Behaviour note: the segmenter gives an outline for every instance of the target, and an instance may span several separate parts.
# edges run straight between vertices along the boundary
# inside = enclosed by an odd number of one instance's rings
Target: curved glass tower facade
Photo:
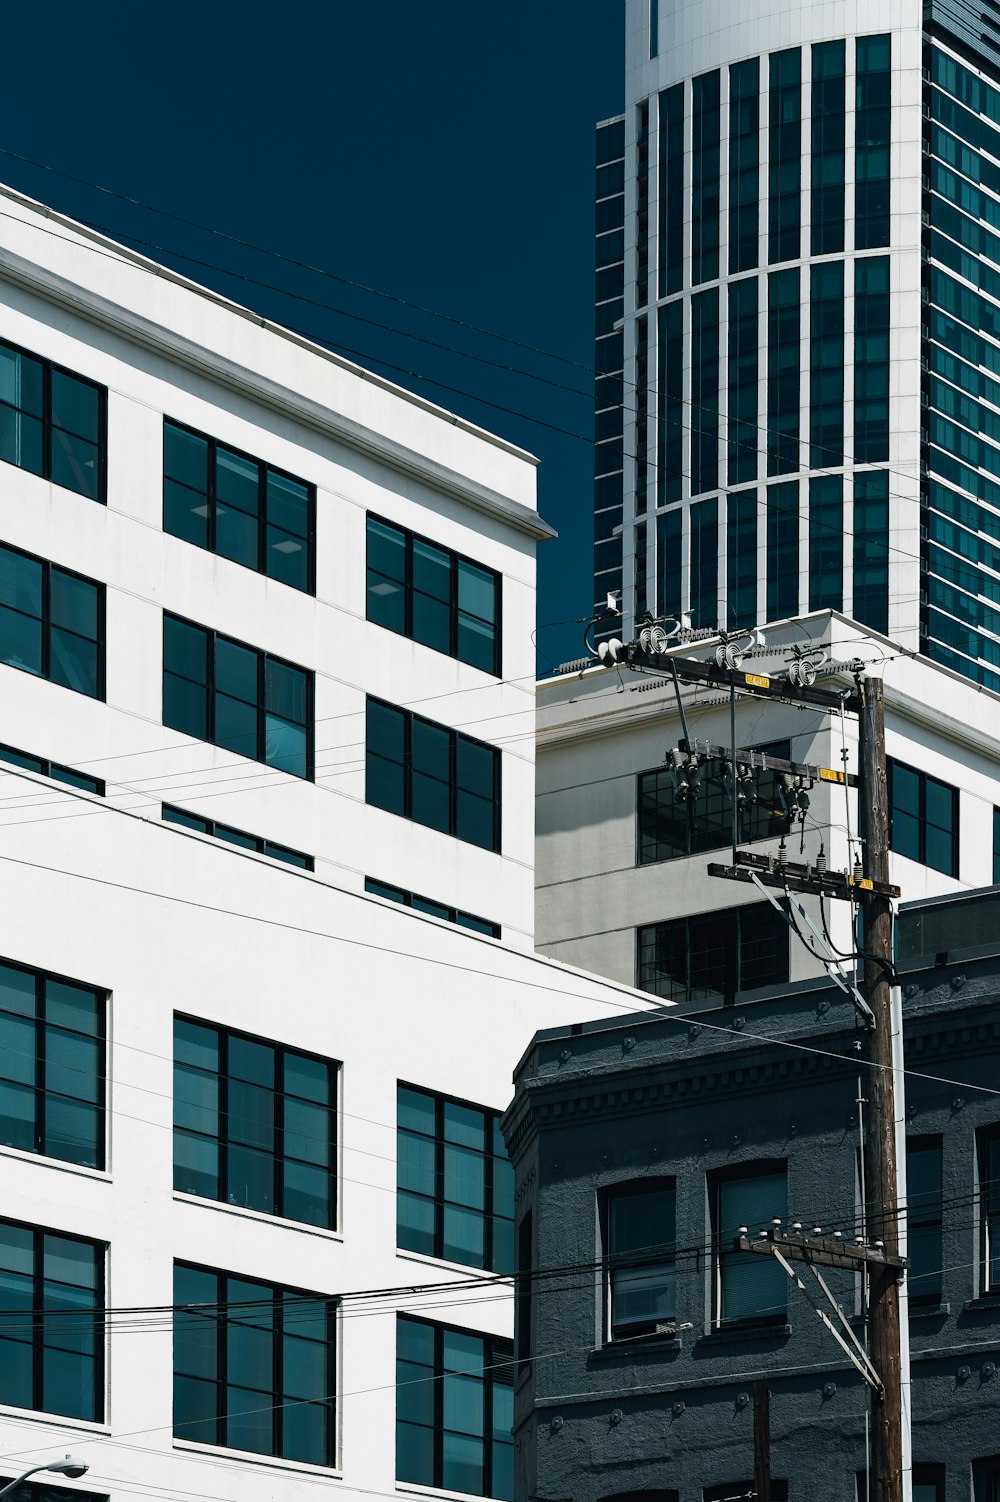
[[[1000,691],[1000,51],[1000,8],[899,0],[804,7],[753,0],[733,7],[678,0],[627,0],[627,110],[598,129],[598,337],[595,601],[620,589],[628,631],[642,615],[690,612],[694,626],[737,628],[832,607]]]

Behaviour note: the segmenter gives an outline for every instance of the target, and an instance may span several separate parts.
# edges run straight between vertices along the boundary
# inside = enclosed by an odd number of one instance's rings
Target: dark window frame
[[[220,821],[193,814],[175,805],[161,803],[161,818],[163,822],[190,829],[229,844],[236,848],[244,848],[283,862],[293,868],[313,872],[315,864],[314,857],[261,836],[256,836]],[[230,834],[219,834],[220,829],[226,829]],[[230,835],[240,836],[237,840],[230,839]]]
[[[66,765],[24,751],[6,744],[0,744],[0,764],[21,768],[66,784],[102,797],[106,796],[106,784],[104,779],[93,777]],[[84,787],[85,783],[92,783],[93,787]]]
[[[991,1144],[998,1144],[997,1154],[1000,1158],[1000,1123],[980,1129],[977,1135],[977,1164],[978,1174],[977,1195],[979,1214],[979,1292],[981,1296],[993,1299],[1000,1298],[1000,1275],[994,1283],[991,1277],[991,1263],[1000,1263],[1000,1247],[994,1248],[991,1221],[997,1221],[997,1241],[1000,1242],[1000,1183],[994,1183],[989,1177],[989,1158]]]
[[[655,1257],[629,1259],[616,1265],[634,1271],[651,1270],[662,1267],[668,1262],[672,1264],[676,1286],[676,1203],[677,1179],[670,1175],[654,1175],[603,1185],[598,1192],[598,1210],[602,1252],[602,1297],[603,1307],[602,1336],[604,1345],[620,1345],[655,1335],[658,1323],[676,1323],[676,1307],[673,1317],[641,1323],[631,1322],[616,1332],[615,1311],[615,1255],[611,1246],[611,1205],[613,1200],[638,1197],[648,1194],[671,1192],[674,1196],[674,1247],[668,1254]]]
[[[284,1206],[284,1170],[288,1161],[297,1162],[306,1160],[286,1159],[284,1118],[287,1092],[284,1087],[285,1059],[287,1055],[304,1058],[324,1066],[328,1072],[330,1101],[326,1108],[329,1125],[329,1136],[326,1144],[329,1164],[326,1173],[329,1191],[329,1213],[327,1223],[317,1228],[336,1232],[339,1221],[339,1118],[341,1090],[340,1061],[276,1041],[176,1011],[173,1023],[187,1023],[217,1034],[219,1050],[217,1130],[215,1135],[177,1126],[175,1115],[172,1127],[172,1140],[175,1144],[179,1130],[187,1137],[215,1142],[218,1152],[218,1194],[213,1196],[189,1189],[176,1189],[176,1162],[173,1168],[174,1193],[191,1194],[193,1198],[239,1210],[251,1209],[255,1214],[292,1223],[297,1226],[313,1227],[317,1224],[288,1215]],[[275,1208],[271,1211],[233,1204],[228,1198],[228,1156],[231,1145],[229,1094],[232,1077],[229,1068],[229,1046],[233,1039],[266,1047],[274,1052],[276,1078],[282,1078],[282,1089],[273,1088],[274,1112],[274,1150],[271,1156],[274,1166],[274,1190]],[[173,1069],[177,1069],[175,1045]]]
[[[939,1262],[943,1262],[943,1207],[940,1199],[930,1202],[925,1206],[913,1205],[910,1172],[910,1155],[914,1153],[936,1151],[940,1155],[941,1181],[943,1187],[943,1159],[944,1139],[941,1134],[922,1134],[906,1138],[905,1146],[907,1157],[907,1214],[908,1244],[913,1231],[923,1229],[935,1230],[937,1235]],[[908,1294],[910,1305],[939,1304],[942,1294],[943,1267],[939,1264],[931,1273],[923,1276],[937,1279],[929,1290],[923,1293],[914,1283],[914,1270],[912,1266],[909,1273]]]
[[[206,503],[208,507],[206,545],[201,544],[168,529],[166,499],[166,446],[164,441],[163,478],[164,483],[162,522],[164,532],[212,554],[312,597],[316,596],[316,537],[317,487],[301,477],[189,425],[164,415],[164,436],[168,425],[206,443],[208,448]],[[233,456],[258,467],[258,561],[255,568],[216,550],[217,522],[217,452],[220,447]],[[303,487],[307,493],[307,581],[304,589],[267,571],[267,477],[269,472]]]
[[[722,1190],[726,1184],[784,1174],[787,1200],[789,1165],[788,1158],[761,1158],[747,1163],[719,1168],[709,1173],[708,1180],[712,1243],[712,1289],[711,1308],[713,1329],[723,1331],[756,1328],[772,1328],[786,1324],[788,1320],[787,1292],[784,1309],[775,1312],[735,1318],[723,1318],[722,1311],[724,1257],[747,1256],[754,1257],[753,1253],[739,1253],[722,1246],[722,1232],[731,1229],[722,1225]]]
[[[370,694],[366,701],[366,709],[374,704],[403,718],[403,809],[396,815],[458,840],[464,838],[457,833],[458,778],[457,773],[457,751],[460,743],[466,743],[490,753],[493,767],[492,788],[492,839],[490,845],[475,845],[496,854],[501,853],[502,819],[502,756],[498,747],[469,736],[451,727],[415,714],[410,710]],[[413,777],[412,732],[415,721],[448,735],[449,748],[447,781],[448,785],[448,829],[444,830],[415,819],[412,810],[412,785]],[[366,804],[375,807],[385,807],[370,800],[368,760],[372,754],[369,743],[370,733],[366,724]],[[385,811],[395,813],[391,808]]]
[[[216,643],[222,642],[253,654],[256,658],[256,753],[252,758],[241,752],[231,752],[293,777],[300,775],[266,761],[266,668],[270,662],[304,675],[306,694],[306,771],[303,780],[315,782],[315,671],[171,611],[163,613],[164,643],[166,622],[172,620],[187,628],[198,631],[206,637],[206,681],[197,686],[204,689],[206,709],[206,737],[190,736],[226,750],[214,737],[216,712]],[[183,676],[167,666],[165,647],[162,664],[163,678],[169,672],[174,676]],[[191,732],[168,724],[164,717],[164,726],[191,736]]]
[[[714,998],[720,996],[724,1005],[732,1005],[739,991],[758,989],[762,986],[787,984],[789,977],[789,932],[783,920],[776,915],[770,903],[745,903],[733,907],[686,915],[679,918],[640,926],[636,930],[636,989],[689,1005],[692,1000],[692,990],[701,991]],[[712,920],[720,923],[730,917],[736,925],[736,985],[719,993],[700,986],[691,988],[691,925]],[[656,943],[655,931],[662,928],[681,932],[685,949],[685,983],[667,991],[652,990],[643,984],[643,935],[652,932]],[[770,937],[778,936],[784,943],[783,956],[786,963],[778,966],[779,976],[758,981],[752,986],[743,985],[743,972],[751,957],[744,953],[744,944],[751,941],[753,935],[743,933],[743,915],[747,913],[755,914],[759,925],[760,920],[772,924]],[[727,942],[718,946],[719,953],[727,953],[730,947]]]
[[[42,427],[42,473],[37,477],[66,489],[98,504],[107,505],[108,438],[107,387],[94,380],[6,339],[0,339],[0,345],[17,355],[32,360],[42,367],[42,415],[40,420]],[[52,449],[54,424],[52,414],[52,376],[54,372],[95,390],[98,400],[98,432],[97,441],[98,465],[98,494],[91,497],[87,492],[63,485],[52,479]],[[12,465],[26,473],[36,473],[24,466]],[[83,434],[72,434],[77,437],[84,438]]]
[[[99,702],[106,701],[106,584],[3,541],[0,545],[0,552],[7,552],[41,566],[41,615],[26,618],[40,620],[42,672],[36,674],[26,667],[0,658],[0,665],[8,666],[72,692],[78,692]],[[52,645],[51,640],[53,629],[69,629],[53,627],[52,617],[51,588],[53,571],[68,578],[78,580],[96,591],[97,636],[93,639],[85,637],[76,632],[69,632],[83,641],[93,640],[96,658],[96,686],[94,695],[53,678],[52,673]]]
[[[313,1407],[322,1405],[326,1409],[325,1442],[326,1459],[322,1462],[299,1462],[320,1465],[324,1469],[335,1469],[337,1464],[337,1331],[339,1303],[336,1297],[287,1286],[266,1278],[245,1275],[176,1257],[173,1262],[174,1276],[179,1268],[215,1278],[219,1296],[213,1309],[197,1311],[197,1317],[214,1320],[216,1339],[216,1375],[213,1379],[218,1397],[215,1411],[216,1441],[192,1440],[176,1429],[176,1398],[173,1404],[171,1430],[174,1438],[189,1443],[231,1448],[227,1435],[229,1417],[226,1390],[230,1385],[227,1337],[229,1307],[240,1308],[238,1303],[230,1305],[224,1294],[229,1280],[256,1284],[270,1291],[273,1301],[271,1396],[273,1404],[275,1446],[271,1451],[239,1450],[243,1456],[296,1460],[284,1455],[278,1436],[283,1437],[284,1386],[283,1381],[283,1340],[286,1299],[302,1299],[325,1306],[326,1337],[323,1343],[326,1354],[326,1392],[321,1399],[303,1399],[303,1403]],[[175,1319],[184,1317],[185,1312],[194,1312],[192,1306],[175,1305]],[[184,1428],[211,1421],[202,1419],[184,1423]],[[177,1377],[175,1357],[172,1363],[175,1381]]]
[[[17,1148],[15,1144],[3,1144],[18,1151],[29,1151],[51,1161],[92,1168],[103,1172],[107,1166],[108,1128],[107,1094],[108,1046],[108,1006],[110,995],[108,990],[59,973],[26,965],[3,958],[0,966],[34,978],[35,986],[35,1059],[37,1071],[36,1082],[31,1088],[35,1099],[35,1148],[29,1149]],[[99,1066],[96,1078],[98,1100],[93,1103],[99,1124],[97,1138],[99,1162],[93,1164],[82,1164],[79,1159],[62,1158],[46,1150],[46,1107],[48,1095],[59,1093],[48,1091],[46,1084],[46,1051],[44,1046],[47,1036],[46,985],[49,981],[92,993],[97,1001],[98,1030],[93,1036],[99,1052]],[[67,1032],[79,1034],[79,1030],[66,1028],[61,1024],[55,1024]]]
[[[454,1264],[457,1259],[446,1255],[444,1248],[444,1209],[457,1202],[445,1198],[445,1149],[450,1144],[445,1135],[444,1118],[445,1105],[450,1105],[475,1113],[483,1118],[483,1207],[481,1212],[484,1234],[483,1270],[503,1276],[514,1276],[513,1253],[510,1268],[497,1268],[494,1220],[509,1221],[513,1235],[515,1221],[513,1204],[510,1217],[497,1215],[494,1202],[496,1154],[493,1149],[496,1131],[503,1113],[477,1103],[443,1093],[400,1079],[397,1083],[397,1114],[396,1131],[397,1155],[397,1250],[412,1252],[418,1249],[399,1246],[398,1204],[400,1191],[426,1202],[431,1198],[419,1191],[406,1188],[399,1183],[400,1163],[398,1144],[403,1134],[425,1141],[433,1141],[435,1162],[434,1171],[435,1192],[432,1200],[434,1215],[434,1252],[421,1254]],[[402,1089],[432,1101],[434,1106],[434,1139],[425,1134],[399,1125],[398,1094]],[[460,1266],[479,1267],[476,1262],[456,1262]]]
[[[699,793],[679,806],[686,811],[685,824],[686,848],[673,854],[657,855],[643,859],[644,840],[643,821],[643,799],[651,793],[658,798],[661,780],[673,788],[672,770],[668,765],[663,765],[636,773],[636,867],[647,866],[687,858],[713,850],[726,848],[731,842],[731,827],[720,832],[720,839],[712,844],[696,842],[694,825],[702,807]],[[791,828],[790,822],[775,809],[771,813],[776,827],[766,830],[758,830],[756,821],[767,795],[762,800],[758,790],[758,801],[744,811],[744,816],[739,819],[738,841],[741,845],[786,836]],[[758,752],[787,760],[790,756],[790,740],[779,740],[753,748]],[[710,761],[701,768],[702,789],[707,790],[710,769],[716,767],[716,776],[722,777],[717,764]],[[772,800],[777,801],[779,773],[761,771],[760,777],[773,779]],[[721,805],[731,813],[731,806],[723,789]],[[661,842],[656,840],[656,849],[660,848]]]
[[[436,651],[441,651],[429,643],[421,642],[413,635],[414,580],[413,575],[413,548],[415,543],[425,544],[448,557],[450,578],[449,619],[449,649],[444,655],[498,678],[502,672],[502,618],[503,574],[474,559],[369,510],[366,514],[366,620]],[[402,632],[373,619],[369,609],[367,581],[370,570],[368,559],[369,526],[372,522],[400,534],[403,540],[405,577],[403,582],[404,604],[404,628]],[[494,586],[493,668],[485,669],[459,655],[459,570],[462,563],[492,578]]]
[[[912,1482],[914,1486],[926,1486],[935,1488],[935,1502],[944,1502],[945,1494],[945,1467],[943,1463],[933,1462],[914,1462],[912,1466]]]
[[[481,1340],[483,1344],[483,1366],[475,1375],[483,1380],[483,1497],[493,1497],[494,1447],[493,1423],[494,1391],[495,1386],[514,1386],[514,1353],[511,1341],[480,1331],[397,1312],[397,1331],[401,1321],[430,1328],[434,1333],[433,1429],[433,1482],[426,1483],[397,1481],[399,1485],[428,1485],[443,1491],[445,1423],[444,1418],[445,1367],[443,1353],[445,1332],[449,1331],[463,1337]],[[397,1441],[395,1470],[399,1470]],[[509,1373],[509,1378],[499,1375],[502,1371]],[[399,1420],[397,1396],[397,1425]]]
[[[889,849],[897,851],[893,839],[894,807],[894,769],[897,765],[902,769],[913,774],[918,780],[918,855],[916,859],[919,864],[927,865],[927,786],[929,782],[951,793],[952,799],[951,861],[949,870],[934,866],[929,868],[940,870],[945,875],[957,880],[960,867],[960,789],[937,778],[894,757],[888,757],[886,761],[887,783],[887,797],[889,816]],[[915,857],[903,856],[909,860]]]
[[[110,1502],[110,1494],[60,1487],[33,1479],[19,1483],[9,1494],[10,1502]],[[16,1476],[6,1476],[0,1470],[0,1489],[17,1480]]]
[[[365,895],[373,895],[429,916],[438,917],[473,932],[497,939],[501,938],[501,929],[499,924],[448,904],[441,903],[393,884],[382,882],[375,878],[365,876]],[[446,913],[427,913],[430,908],[446,908]]]
[[[44,1364],[46,1341],[44,1243],[48,1235],[90,1248],[94,1253],[95,1277],[94,1300],[93,1383],[94,1405],[93,1413],[82,1421],[94,1423],[103,1423],[107,1408],[105,1388],[106,1358],[106,1328],[103,1317],[107,1279],[108,1243],[30,1222],[3,1217],[0,1224],[31,1233],[32,1239],[32,1311],[41,1311],[41,1317],[35,1314],[31,1317],[32,1379],[31,1403],[22,1406],[27,1411],[53,1414],[58,1412],[44,1405]],[[72,1420],[81,1415],[61,1415]]]

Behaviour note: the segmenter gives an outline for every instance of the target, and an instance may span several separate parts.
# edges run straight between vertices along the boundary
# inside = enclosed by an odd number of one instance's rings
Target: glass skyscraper
[[[716,5],[675,0],[627,0],[627,107],[597,132],[595,602],[618,590],[629,634],[641,616],[691,614],[694,626],[738,628],[832,607],[1000,692],[1000,3],[898,0],[867,7],[845,0],[805,7],[765,0]]]

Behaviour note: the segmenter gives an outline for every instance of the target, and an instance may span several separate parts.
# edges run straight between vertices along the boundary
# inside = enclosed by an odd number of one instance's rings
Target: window
[[[993,873],[992,878],[993,884],[1000,884],[1000,808],[994,806],[993,815]]]
[[[496,749],[436,723],[369,697],[367,710],[366,802],[486,849],[500,851],[500,754]]]
[[[730,66],[729,214],[730,219],[729,274],[756,267],[758,260],[758,226],[760,191],[759,156],[759,59],[754,58]]]
[[[994,1456],[973,1462],[973,1494],[976,1502],[1000,1502],[1000,1456]]]
[[[908,1275],[909,1298],[912,1303],[938,1303],[942,1293],[942,1138],[908,1140],[906,1148],[907,1197],[907,1253],[910,1260]]]
[[[691,337],[692,359],[691,382],[691,495],[696,495],[716,488],[718,484],[720,339],[719,316],[719,288],[712,288],[691,297]]]
[[[73,1489],[51,1486],[34,1480],[22,1483],[9,1493],[10,1502],[110,1502],[106,1494],[99,1494]],[[0,1488],[9,1484],[16,1478],[0,1474]]]
[[[945,1467],[940,1464],[914,1463],[912,1469],[912,1502],[944,1502],[945,1492]],[[859,1496],[863,1495],[863,1483]]]
[[[855,263],[855,410],[854,459],[857,464],[885,462],[889,457],[889,258],[881,256],[857,259]]]
[[[688,421],[684,400],[684,303],[679,300],[658,308],[657,313],[658,345],[657,357],[658,379],[657,412],[657,504],[661,506],[681,499],[684,431]],[[658,599],[658,610],[663,613],[663,604]]]
[[[183,1017],[174,1018],[174,1189],[307,1224],[330,1228],[336,1225],[336,1064],[320,1058]]]
[[[638,775],[637,819],[638,833],[637,863],[641,865],[722,848],[732,841],[732,806],[719,761],[711,760],[702,765],[700,789],[682,802],[677,796],[672,771],[664,767]],[[755,776],[755,801],[742,804],[738,811],[738,843],[785,835],[790,825],[778,798],[779,775],[764,769]],[[786,760],[790,754],[790,743],[784,740],[756,748],[760,752]]]
[[[996,1294],[1000,1289],[1000,1129],[993,1128],[982,1133],[979,1142],[979,1187],[982,1254],[981,1293]]]
[[[832,468],[843,463],[844,437],[844,332],[845,314],[843,261],[833,261],[813,265],[810,275],[810,467],[818,469]]]
[[[789,618],[797,613],[799,596],[799,489],[797,480],[768,487],[766,507],[767,560],[766,607],[768,620]]]
[[[177,1438],[326,1466],[334,1465],[335,1357],[335,1308],[333,1300],[178,1262],[174,1271],[174,1434]]]
[[[104,1249],[96,1243],[39,1228],[0,1221],[0,1300],[5,1311],[0,1337],[0,1403],[90,1421],[102,1420],[104,1409],[103,1357]]]
[[[755,1482],[751,1480],[731,1482],[703,1489],[703,1502],[751,1502],[756,1497]],[[787,1502],[788,1493],[786,1481],[772,1478],[770,1482],[770,1492],[771,1502]]]
[[[694,626],[715,629],[718,623],[718,501],[711,499],[692,505],[689,510],[690,574],[690,608]]]
[[[958,790],[928,775],[888,757],[887,765],[890,818],[890,848],[895,852],[957,879],[959,867]]]
[[[757,475],[758,435],[757,417],[759,337],[758,282],[755,276],[730,283],[729,290],[728,474],[730,485],[755,480]]]
[[[657,584],[656,607],[659,614],[679,615],[681,608],[681,551],[683,520],[681,508],[659,514],[656,519],[656,570]]]
[[[840,610],[843,604],[843,481],[841,475],[811,476],[809,483],[809,607],[811,611],[829,608]]]
[[[169,614],[164,614],[163,713],[164,725],[299,777],[313,778],[312,715],[313,673]]]
[[[100,796],[105,796],[105,783],[103,779],[95,778],[69,767],[53,762],[46,758],[37,757],[8,746],[0,745],[0,762],[29,770]]]
[[[496,676],[500,671],[500,575],[453,552],[370,514],[367,523],[367,619]]]
[[[500,925],[472,914],[418,895],[401,888],[366,877],[365,892],[375,895],[458,925],[493,938],[500,938]]]
[[[104,697],[104,586],[13,548],[0,545],[0,661],[97,699]]]
[[[719,1324],[743,1322],[783,1323],[786,1317],[788,1280],[785,1271],[774,1258],[733,1249],[742,1225],[755,1230],[779,1216],[783,1222],[787,1219],[787,1171],[785,1163],[755,1167],[739,1174],[721,1175],[715,1180],[714,1213],[716,1244],[716,1319]]]
[[[513,1272],[513,1173],[499,1127],[500,1114],[400,1083],[397,1093],[397,1245],[405,1250],[506,1274]]]
[[[195,815],[174,806],[162,804],[161,815],[164,821],[176,824],[216,838],[245,849],[252,850],[298,868],[310,871],[314,869],[314,857],[257,836],[251,835],[222,823]]]
[[[727,626],[730,631],[748,628],[757,622],[757,495],[755,491],[745,491],[729,495],[727,499]]]
[[[105,1159],[105,1031],[106,993],[33,970],[4,963],[0,965],[0,1140],[7,1146],[94,1168],[103,1168]]]
[[[702,1001],[731,1003],[737,992],[789,981],[789,932],[785,922],[768,902],[696,915],[638,928],[637,933],[638,965],[637,988],[685,1004]]]
[[[534,1273],[533,1238],[533,1220],[532,1213],[529,1209],[523,1217],[517,1229],[516,1289],[515,1318],[517,1357],[519,1363],[527,1362],[530,1358],[532,1341],[532,1288]]]
[[[855,472],[854,481],[854,599],[853,618],[883,633],[888,633],[889,476],[887,471]]]
[[[164,531],[302,591],[315,593],[314,570],[315,487],[165,418],[164,425]]]
[[[890,236],[890,162],[891,108],[890,35],[857,38],[856,178],[856,249],[861,250],[889,245]]]
[[[720,165],[721,120],[720,113],[720,74],[717,70],[693,79],[692,168],[692,285],[716,279],[719,275]]]
[[[768,277],[767,431],[767,474],[776,475],[798,470],[799,465],[800,403],[800,276],[798,268],[781,272],[771,272]]]
[[[675,1275],[676,1226],[676,1190],[673,1180],[651,1180],[616,1186],[604,1192],[602,1208],[603,1234],[608,1273],[607,1296],[608,1303],[607,1330],[611,1341],[656,1334],[658,1323],[673,1324],[676,1316]]]
[[[0,340],[0,459],[101,503],[106,497],[106,389]]]
[[[845,154],[845,43],[840,40],[812,46],[812,143],[811,254],[816,255],[841,253],[844,249]]]
[[[665,297],[681,290],[683,280],[685,167],[684,138],[684,84],[680,83],[661,93],[659,99],[659,297]]]
[[[769,237],[768,258],[771,263],[798,259],[800,255],[801,139],[801,54],[798,48],[773,54],[770,58]]]
[[[511,1342],[398,1315],[397,1319],[396,1422],[396,1480],[508,1501],[513,1498],[513,1371]]]

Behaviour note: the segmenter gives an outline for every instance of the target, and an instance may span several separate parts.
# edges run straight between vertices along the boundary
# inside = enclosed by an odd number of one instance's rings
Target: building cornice
[[[0,276],[63,309],[216,382],[239,394],[428,486],[537,541],[553,538],[558,534],[534,510],[303,394],[243,365],[6,248],[0,246]],[[333,359],[339,367],[406,400],[412,395],[304,340],[261,317],[238,310],[258,326],[294,341],[314,354]],[[441,409],[414,398],[415,403],[442,421],[449,422],[489,442],[491,437]],[[157,273],[170,274],[153,263],[148,263]],[[183,279],[170,277],[187,287]]]

